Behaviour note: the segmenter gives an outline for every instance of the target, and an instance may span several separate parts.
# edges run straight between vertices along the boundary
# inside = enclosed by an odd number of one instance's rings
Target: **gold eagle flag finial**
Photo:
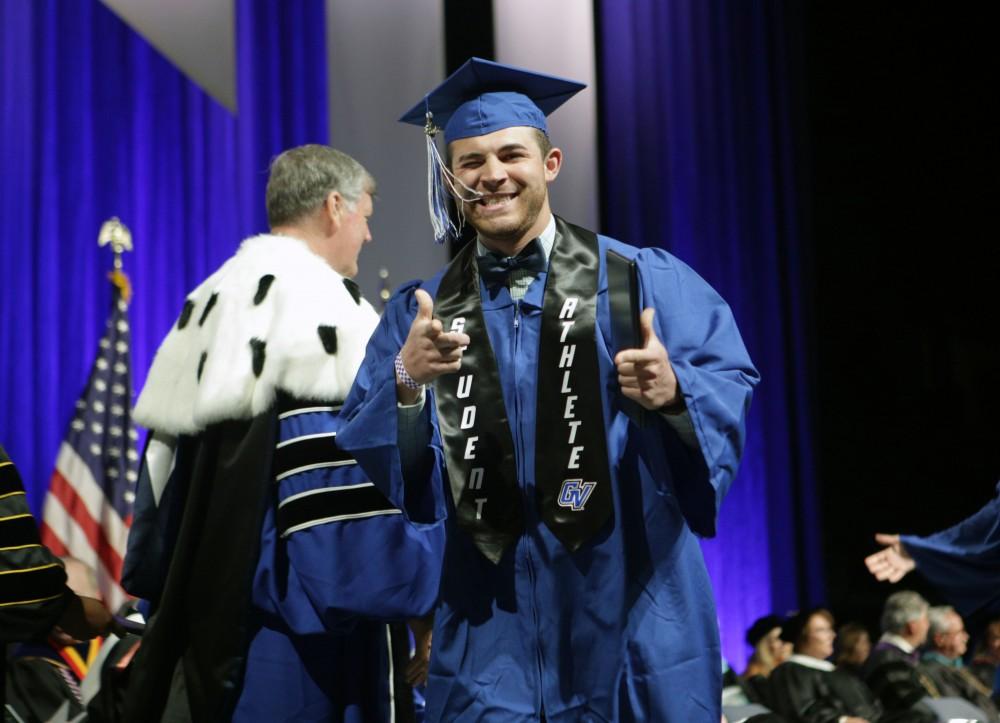
[[[129,229],[115,216],[103,223],[99,232],[98,243],[101,247],[110,245],[114,254],[113,270],[109,273],[109,277],[112,282],[119,290],[124,301],[128,303],[131,297],[131,286],[129,278],[122,269],[122,252],[133,250],[132,239]]]

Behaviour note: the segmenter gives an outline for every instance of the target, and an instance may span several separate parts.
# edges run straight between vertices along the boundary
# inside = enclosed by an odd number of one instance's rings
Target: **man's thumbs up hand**
[[[656,410],[676,404],[681,398],[676,376],[670,363],[667,351],[658,337],[653,326],[655,308],[646,308],[640,316],[640,327],[642,339],[642,348],[623,350],[616,355],[615,362],[619,376],[619,382],[623,395],[649,410]]]
[[[470,342],[469,336],[460,332],[445,332],[441,320],[433,318],[433,301],[426,291],[419,289],[414,292],[418,309],[410,328],[406,342],[400,352],[400,357],[405,370],[412,380],[420,384],[428,384],[441,375],[458,371],[461,366],[462,351]],[[407,389],[397,373],[397,391],[403,401],[415,400],[420,394]]]

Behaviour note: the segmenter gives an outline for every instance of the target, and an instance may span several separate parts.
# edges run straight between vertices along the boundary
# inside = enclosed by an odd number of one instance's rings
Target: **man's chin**
[[[480,235],[493,240],[504,242],[511,242],[519,240],[526,230],[523,224],[519,224],[512,222],[504,222],[499,219],[468,218],[470,223]]]

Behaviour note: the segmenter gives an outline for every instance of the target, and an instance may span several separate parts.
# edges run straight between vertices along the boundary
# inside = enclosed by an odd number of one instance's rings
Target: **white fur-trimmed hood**
[[[378,315],[364,298],[357,303],[339,274],[301,240],[284,236],[262,235],[246,239],[236,253],[188,296],[183,312],[159,348],[134,411],[134,420],[145,427],[173,434],[193,434],[218,421],[249,418],[270,408],[279,389],[301,398],[343,400],[363,359],[368,339],[378,323]]]

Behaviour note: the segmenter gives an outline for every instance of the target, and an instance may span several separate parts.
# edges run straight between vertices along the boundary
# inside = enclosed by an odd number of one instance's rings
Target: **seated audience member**
[[[998,692],[1000,692],[1000,680],[998,680],[998,672],[1000,672],[1000,618],[990,621],[986,626],[982,638],[976,647],[970,667],[971,672],[987,687],[992,689],[994,702],[998,700]]]
[[[867,628],[859,623],[849,622],[841,626],[838,630],[835,643],[835,664],[838,669],[851,673],[859,677],[863,677],[864,666],[871,652],[871,640]]]
[[[835,637],[833,616],[825,609],[815,609],[797,614],[789,618],[782,630],[782,638],[793,645],[793,654],[773,671],[768,682],[773,709],[790,720],[805,723],[873,723],[882,719],[880,706],[866,686],[855,676],[837,669],[828,659],[833,653],[833,645]]]
[[[767,677],[790,653],[786,644],[781,638],[781,631],[784,619],[778,615],[770,614],[756,620],[746,632],[746,641],[753,648],[753,652],[742,677],[747,678],[760,675]]]
[[[902,661],[914,666],[919,660],[919,653],[917,649],[926,641],[929,625],[928,614],[929,606],[926,600],[917,593],[910,591],[901,591],[893,594],[886,600],[881,619],[882,635],[872,652],[866,665],[867,671],[888,661]]]
[[[916,666],[919,661],[918,648],[925,642],[929,626],[928,615],[929,605],[923,597],[913,591],[900,591],[888,597],[884,605],[881,620],[882,635],[865,664],[865,681],[878,698],[887,713],[902,713],[906,711],[924,712],[926,709],[920,701],[929,694],[936,695],[931,682],[920,679]]]
[[[750,702],[766,704],[768,696],[766,679],[774,669],[786,659],[790,653],[790,647],[781,638],[781,629],[784,619],[776,614],[769,614],[756,620],[746,632],[746,642],[754,649],[743,674],[740,678],[740,684]]]
[[[923,654],[919,668],[920,672],[933,683],[940,696],[958,697],[967,700],[979,708],[986,714],[988,723],[998,723],[998,711],[990,698],[991,688],[986,686],[970,671],[964,666],[962,658],[967,648],[968,636],[961,616],[950,606],[931,607],[928,614],[930,626],[927,641],[927,648]]]

